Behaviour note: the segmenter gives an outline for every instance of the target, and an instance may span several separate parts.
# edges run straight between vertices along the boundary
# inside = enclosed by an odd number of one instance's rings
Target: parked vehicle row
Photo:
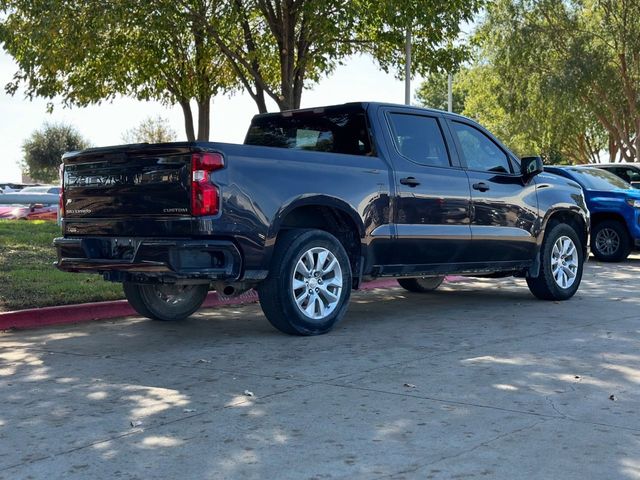
[[[31,205],[15,204],[9,205],[0,205],[0,219],[9,220],[56,220],[58,213],[58,205],[53,205],[33,204]]]
[[[20,190],[28,185],[25,184],[10,182],[0,182],[0,193],[4,193],[17,192]]]
[[[35,185],[27,186],[20,184],[1,184],[6,188],[0,197],[0,219],[27,220],[56,220],[58,215],[58,202],[52,203],[44,203],[49,201],[60,193],[61,187],[50,185]]]

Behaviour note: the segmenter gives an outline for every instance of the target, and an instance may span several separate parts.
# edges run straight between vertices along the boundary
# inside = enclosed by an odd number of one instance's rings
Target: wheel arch
[[[280,233],[293,228],[312,228],[322,230],[332,234],[339,240],[347,252],[351,263],[354,284],[359,280],[363,259],[363,249],[362,240],[364,236],[364,225],[361,217],[352,206],[338,198],[326,196],[313,195],[295,199],[284,206],[278,211],[269,229],[266,243],[268,251],[265,256],[265,268],[269,266],[275,244]]]
[[[592,252],[597,259],[603,261],[623,261],[633,249],[635,242],[634,237],[625,218],[616,212],[603,212],[595,214],[595,220],[593,220],[593,234],[591,238],[591,248]],[[620,230],[620,242],[617,249],[612,252],[605,252],[601,251],[602,245],[598,246],[597,237],[599,233],[599,227],[603,226],[607,224],[612,227],[616,224]]]
[[[632,241],[633,238],[627,224],[626,220],[623,215],[616,212],[596,212],[591,215],[591,229],[594,230],[595,226],[605,221],[616,221],[622,224],[627,234],[630,241]]]
[[[585,215],[583,211],[576,208],[558,208],[549,212],[544,220],[538,243],[540,248],[544,236],[551,226],[558,223],[563,223],[571,226],[579,237],[583,245],[585,252],[585,258],[588,251],[590,227],[590,222],[589,217]]]
[[[540,255],[543,242],[546,233],[556,224],[567,224],[574,230],[581,240],[583,249],[583,257],[588,259],[589,245],[590,224],[589,215],[574,205],[563,205],[549,210],[543,219],[541,228],[538,236],[537,243],[535,260],[526,274],[526,277],[537,278],[540,271],[541,262]]]

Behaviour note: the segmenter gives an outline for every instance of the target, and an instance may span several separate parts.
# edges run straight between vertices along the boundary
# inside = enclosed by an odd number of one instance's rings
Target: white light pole
[[[406,35],[405,52],[406,56],[405,61],[405,104],[410,106],[411,102],[411,51],[412,47],[411,42],[411,29],[407,27]]]
[[[448,73],[448,112],[453,112],[453,98],[452,85],[453,77],[452,73]]]

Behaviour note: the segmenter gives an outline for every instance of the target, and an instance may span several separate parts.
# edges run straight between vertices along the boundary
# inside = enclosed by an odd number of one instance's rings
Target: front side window
[[[444,139],[436,118],[416,115],[394,113],[390,115],[390,119],[394,141],[399,152],[405,157],[421,165],[445,167],[451,166]]]
[[[452,122],[453,131],[457,138],[459,143],[468,169],[501,173],[511,173],[511,168],[507,156],[492,140],[483,133],[472,126],[458,122]]]

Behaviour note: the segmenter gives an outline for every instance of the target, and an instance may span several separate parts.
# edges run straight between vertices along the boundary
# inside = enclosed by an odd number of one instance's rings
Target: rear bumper
[[[56,238],[54,242],[58,255],[57,268],[64,271],[73,272],[102,273],[109,280],[122,281],[132,276],[139,277],[155,277],[198,278],[216,280],[237,280],[242,270],[242,257],[234,242],[223,240],[186,240],[108,237],[85,237],[83,238]]]

